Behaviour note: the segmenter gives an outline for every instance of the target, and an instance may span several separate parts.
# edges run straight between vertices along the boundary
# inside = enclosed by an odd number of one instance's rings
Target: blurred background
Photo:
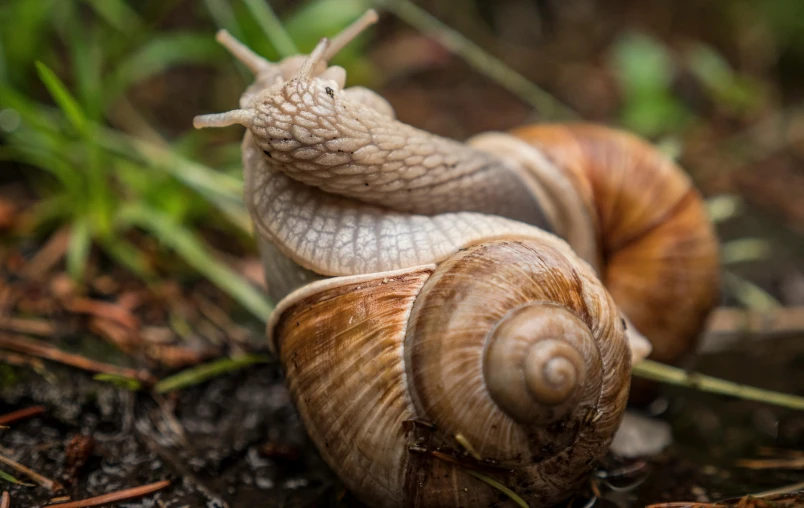
[[[80,498],[170,475],[194,479],[172,489],[164,500],[216,499],[219,503],[272,498],[280,505],[336,504],[350,500],[305,443],[275,366],[265,354],[262,329],[272,304],[262,294],[262,276],[241,195],[240,128],[195,131],[191,128],[194,115],[233,109],[251,76],[213,40],[220,27],[271,60],[311,50],[320,37],[336,33],[372,6],[380,10],[380,21],[333,60],[347,69],[347,84],[372,87],[390,101],[401,121],[456,139],[533,122],[584,120],[622,127],[650,139],[684,166],[705,196],[722,241],[724,306],[710,325],[705,356],[695,367],[730,379],[793,393],[804,394],[804,255],[804,3],[799,0],[471,0],[429,1],[311,0],[3,0],[0,9],[0,413],[45,404],[48,413],[0,435],[0,453],[31,454],[31,464],[48,474],[62,475],[69,492]],[[719,468],[761,445],[802,448],[803,418],[739,401],[712,401],[678,393],[655,408],[688,439],[657,463],[675,482],[662,484],[654,473],[629,502],[711,498],[750,492],[746,478],[759,478],[756,489],[804,480],[799,470],[786,468],[764,477]],[[76,435],[105,443],[80,465],[65,472],[67,446]],[[191,434],[197,446],[179,463],[169,457]],[[15,486],[15,495],[39,502],[50,497],[37,489]],[[91,371],[94,377],[61,367],[63,363]],[[135,432],[135,444],[116,437]],[[155,387],[156,396],[143,397],[141,390]],[[40,450],[45,435],[52,446]],[[712,466],[704,473],[693,464]]]

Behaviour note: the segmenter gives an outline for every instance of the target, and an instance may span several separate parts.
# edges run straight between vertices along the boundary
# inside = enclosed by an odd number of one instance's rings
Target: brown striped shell
[[[575,125],[535,125],[518,128],[511,133],[537,148],[569,177],[595,223],[601,279],[620,308],[640,332],[650,340],[653,346],[652,359],[675,364],[693,350],[705,320],[715,305],[719,294],[719,262],[717,241],[701,198],[684,171],[646,142],[633,135],[605,127],[579,124]]]
[[[328,279],[307,285],[281,302],[271,321],[270,336],[287,374],[290,391],[308,431],[327,462],[359,498],[371,506],[489,506],[500,494],[465,471],[477,470],[500,481],[534,506],[548,505],[566,497],[583,483],[609,444],[626,403],[631,359],[619,311],[590,268],[571,253],[560,240],[546,236],[542,239],[480,243],[454,254],[442,263],[391,272]]]

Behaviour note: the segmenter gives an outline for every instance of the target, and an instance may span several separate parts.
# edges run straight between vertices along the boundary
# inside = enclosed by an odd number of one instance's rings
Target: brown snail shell
[[[591,270],[559,241],[545,236],[545,240],[497,241],[470,246],[439,264],[391,272],[330,279],[312,284],[285,299],[273,316],[270,335],[287,374],[290,391],[309,433],[328,463],[360,499],[372,506],[486,506],[500,495],[464,470],[475,468],[509,486],[534,507],[557,502],[583,483],[597,460],[607,449],[627,400],[630,360],[620,313]],[[456,440],[458,435],[482,460],[473,460]],[[414,420],[433,426],[416,427]]]
[[[476,469],[508,486],[534,507],[559,502],[585,482],[599,457],[607,450],[627,400],[631,357],[639,330],[654,343],[657,358],[675,362],[689,347],[717,295],[717,249],[699,197],[681,170],[639,139],[610,129],[588,126],[532,126],[508,134],[488,133],[461,144],[397,122],[388,102],[366,89],[344,88],[345,72],[325,62],[366,23],[365,18],[330,42],[324,38],[308,58],[294,56],[277,63],[266,61],[223,32],[217,38],[256,74],[256,82],[242,95],[239,109],[195,118],[196,127],[246,126],[243,146],[246,202],[255,224],[272,297],[280,300],[268,326],[269,338],[286,371],[291,394],[311,437],[328,463],[359,498],[373,506],[489,506],[500,494],[469,473]],[[635,326],[626,333],[620,306]]]
[[[717,240],[700,195],[684,171],[646,142],[631,134],[600,126],[579,124],[575,125],[535,125],[518,128],[511,133],[535,146],[569,177],[594,220],[599,247],[600,277],[617,304],[638,330],[650,340],[653,346],[651,358],[668,363],[677,363],[694,349],[701,329],[719,297],[719,261]]]

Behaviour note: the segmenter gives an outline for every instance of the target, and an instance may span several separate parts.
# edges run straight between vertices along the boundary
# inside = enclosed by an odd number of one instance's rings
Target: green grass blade
[[[225,53],[209,33],[181,32],[154,36],[146,43],[125,60],[119,64],[106,90],[107,101],[112,100],[133,84],[163,71],[178,64],[208,64],[223,59]]]
[[[462,468],[463,471],[477,478],[505,495],[517,504],[520,508],[529,508],[529,505],[519,496],[514,492],[502,484],[491,478],[478,472],[468,469]]]
[[[107,255],[119,264],[133,273],[142,279],[146,281],[152,280],[156,275],[146,261],[145,255],[138,247],[119,236],[102,240],[100,246]]]
[[[244,0],[244,2],[254,18],[281,57],[292,56],[300,52],[271,7],[265,0]]]
[[[24,482],[5,472],[0,469],[0,480],[3,480],[9,483],[22,486],[31,487],[36,486],[33,484]]]
[[[138,391],[142,389],[142,383],[136,379],[114,374],[101,373],[94,376],[93,379],[98,381],[105,382],[112,384],[119,388],[129,391]]]
[[[126,2],[122,0],[85,0],[85,3],[89,4],[98,15],[102,18],[110,25],[121,32],[130,33],[134,33],[142,24],[142,20],[135,10],[130,8]]]
[[[73,126],[79,133],[83,135],[87,133],[87,120],[79,104],[68,90],[60,79],[46,65],[41,62],[37,61],[36,65],[39,76],[53,98]]]
[[[82,280],[90,252],[91,242],[90,228],[89,221],[85,218],[80,218],[74,222],[70,231],[70,235],[66,255],[67,271],[76,282]]]
[[[267,321],[272,309],[266,298],[261,295],[259,291],[238,274],[211,256],[201,241],[187,228],[175,223],[158,211],[139,206],[132,206],[121,212],[130,223],[138,226],[160,239],[163,243],[173,250],[192,267],[237,301],[245,308],[263,321]]]
[[[246,232],[251,232],[251,224],[249,216],[242,202],[243,185],[241,180],[198,163],[184,158],[167,147],[109,130],[101,130],[98,134],[98,142],[107,148],[127,157],[143,160],[145,164],[158,170],[167,172],[181,182],[198,193],[224,214],[230,222]]]
[[[755,261],[771,258],[773,249],[768,241],[760,238],[742,238],[723,243],[721,246],[721,260],[724,265]]]
[[[765,311],[782,307],[780,302],[764,290],[755,284],[729,271],[723,272],[723,281],[729,292],[746,307],[753,310],[761,311]]]
[[[560,120],[577,119],[579,115],[574,111],[498,58],[492,55],[418,6],[408,0],[373,0],[375,4],[392,12],[397,16],[420,31],[434,38],[446,48],[460,57],[476,70],[482,73],[534,107],[545,120]]]
[[[259,363],[266,363],[272,360],[268,357],[257,355],[248,355],[244,356],[220,359],[184,370],[174,375],[160,381],[155,385],[154,390],[159,393],[164,393],[182,389],[191,386],[199,384],[213,378]]]
[[[238,39],[242,39],[242,30],[238,22],[235,14],[228,0],[204,0],[204,3],[210,15],[219,29],[225,29]]]

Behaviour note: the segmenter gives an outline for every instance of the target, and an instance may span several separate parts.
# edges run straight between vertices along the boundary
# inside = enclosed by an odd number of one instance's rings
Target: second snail
[[[486,133],[461,143],[400,123],[388,101],[366,88],[346,86],[346,70],[326,62],[377,17],[372,10],[332,40],[323,39],[310,55],[296,55],[272,64],[221,31],[217,39],[255,74],[255,81],[242,95],[239,109],[195,118],[196,127],[246,126],[242,148],[246,203],[256,230],[270,295],[278,303],[268,326],[269,343],[282,362],[291,396],[311,437],[325,460],[355,495],[369,506],[482,507],[500,501],[500,493],[473,474],[478,472],[507,486],[532,507],[547,506],[568,498],[585,483],[610,444],[628,400],[631,362],[646,356],[675,363],[691,350],[718,293],[717,243],[700,197],[683,171],[647,143],[627,133],[593,125],[540,125],[520,127],[508,133]]]

